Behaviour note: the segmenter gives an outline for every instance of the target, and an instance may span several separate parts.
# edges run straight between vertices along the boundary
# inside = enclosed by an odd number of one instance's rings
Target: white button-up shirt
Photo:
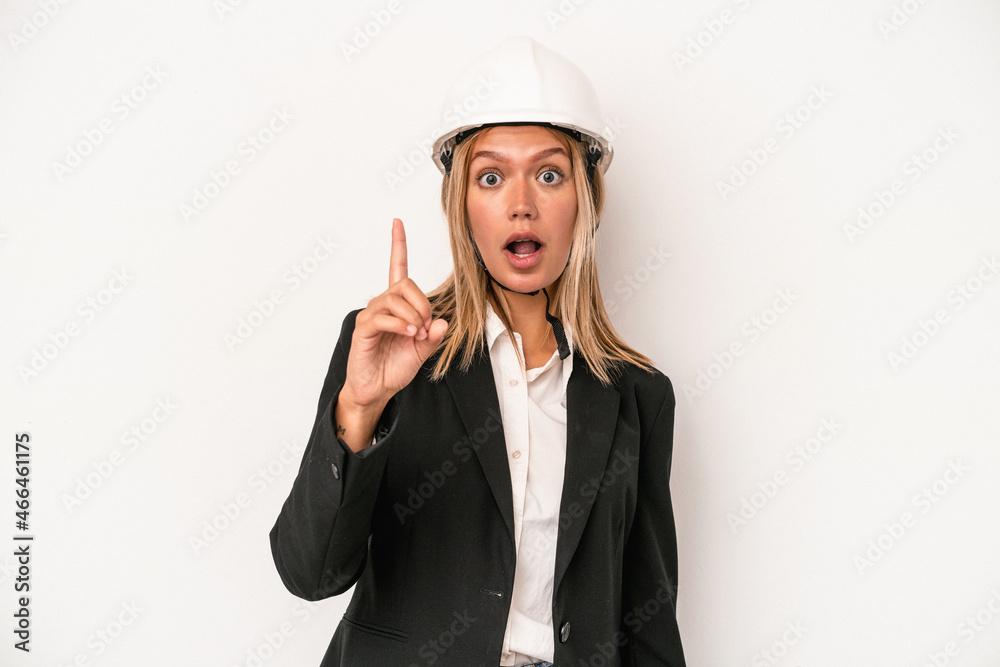
[[[552,661],[554,652],[552,605],[558,522],[566,458],[566,389],[572,370],[573,348],[570,328],[563,323],[571,354],[561,361],[557,350],[542,367],[524,370],[515,353],[514,343],[523,354],[521,335],[515,332],[513,343],[492,305],[488,304],[486,325],[487,339],[502,419],[512,486],[515,547],[517,552],[513,592],[500,662],[501,666],[520,665],[540,660]]]

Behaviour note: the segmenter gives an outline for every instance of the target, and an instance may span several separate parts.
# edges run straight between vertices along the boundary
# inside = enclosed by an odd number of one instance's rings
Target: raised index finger
[[[392,239],[390,258],[389,281],[389,287],[408,276],[407,267],[407,252],[405,232],[402,221],[397,218],[393,218]]]

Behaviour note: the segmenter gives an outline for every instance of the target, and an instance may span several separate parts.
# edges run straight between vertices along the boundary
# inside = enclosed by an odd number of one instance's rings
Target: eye
[[[491,170],[480,175],[477,180],[480,185],[486,187],[495,187],[501,182],[501,178],[499,174]]]
[[[546,169],[539,177],[540,181],[546,184],[557,184],[562,180],[563,176],[560,171],[553,169]]]

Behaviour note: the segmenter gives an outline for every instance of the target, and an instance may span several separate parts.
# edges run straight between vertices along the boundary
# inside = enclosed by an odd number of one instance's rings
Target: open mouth
[[[523,258],[531,255],[541,248],[541,244],[533,240],[528,239],[526,240],[517,240],[510,243],[506,246],[506,249],[518,257]]]

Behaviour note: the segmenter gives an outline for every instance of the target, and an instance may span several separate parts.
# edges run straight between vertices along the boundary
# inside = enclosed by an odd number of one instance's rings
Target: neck
[[[546,307],[546,301],[545,294],[540,291],[532,296],[497,288],[497,292],[503,295],[499,298],[505,299],[510,312],[512,329],[521,336],[522,343],[526,356],[537,352],[550,352],[556,349],[557,345],[552,326],[545,317]],[[558,280],[546,288],[553,302]]]

